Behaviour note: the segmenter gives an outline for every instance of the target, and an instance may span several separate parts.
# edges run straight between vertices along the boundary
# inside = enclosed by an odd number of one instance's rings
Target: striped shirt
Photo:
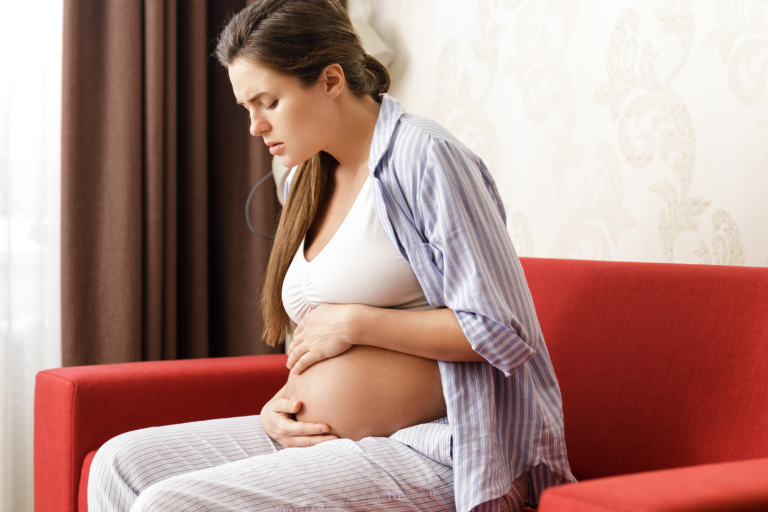
[[[529,471],[528,502],[536,508],[541,492],[548,487],[575,481],[568,464],[564,437],[562,399],[525,277],[506,227],[506,212],[494,181],[483,161],[435,121],[405,113],[401,103],[384,93],[370,151],[369,168],[374,187],[374,206],[388,236],[412,267],[432,307],[452,309],[473,349],[488,362],[438,362],[453,440],[454,489],[457,511],[494,510],[498,506],[492,501],[506,494],[517,476]],[[295,167],[284,184],[286,199],[293,176]]]

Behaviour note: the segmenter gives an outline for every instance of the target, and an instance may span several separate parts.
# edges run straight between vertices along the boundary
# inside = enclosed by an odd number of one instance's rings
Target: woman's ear
[[[320,77],[320,81],[324,83],[324,92],[328,95],[330,99],[334,99],[340,95],[344,88],[345,84],[345,77],[342,67],[338,64],[331,64],[322,71]]]

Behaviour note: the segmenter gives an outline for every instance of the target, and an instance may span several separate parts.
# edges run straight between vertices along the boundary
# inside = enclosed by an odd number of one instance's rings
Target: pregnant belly
[[[376,347],[356,345],[340,355],[314,364],[298,375],[290,374],[286,390],[288,399],[302,401],[302,406],[296,417],[297,421],[328,424],[331,433],[343,438],[358,440],[368,436],[388,436],[402,428],[434,420],[446,416],[446,405],[443,397],[439,369],[436,361]]]

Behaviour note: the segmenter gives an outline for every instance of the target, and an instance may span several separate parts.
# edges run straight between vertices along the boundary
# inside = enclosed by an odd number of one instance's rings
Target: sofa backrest
[[[768,268],[762,268],[521,258],[545,339],[562,392],[567,450],[572,470],[578,479],[584,479],[707,463],[768,457]]]

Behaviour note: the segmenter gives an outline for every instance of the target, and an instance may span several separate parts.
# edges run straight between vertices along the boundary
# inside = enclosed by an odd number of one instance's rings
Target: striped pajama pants
[[[368,437],[356,442],[346,439],[333,440],[310,447],[284,449],[263,431],[259,415],[156,427],[125,433],[110,440],[99,449],[91,466],[87,491],[90,512],[212,511],[444,511],[455,510],[451,450],[451,436],[447,418],[403,429],[388,437]],[[499,500],[501,510],[511,512],[522,510],[526,487],[524,474],[513,486],[509,495]]]

